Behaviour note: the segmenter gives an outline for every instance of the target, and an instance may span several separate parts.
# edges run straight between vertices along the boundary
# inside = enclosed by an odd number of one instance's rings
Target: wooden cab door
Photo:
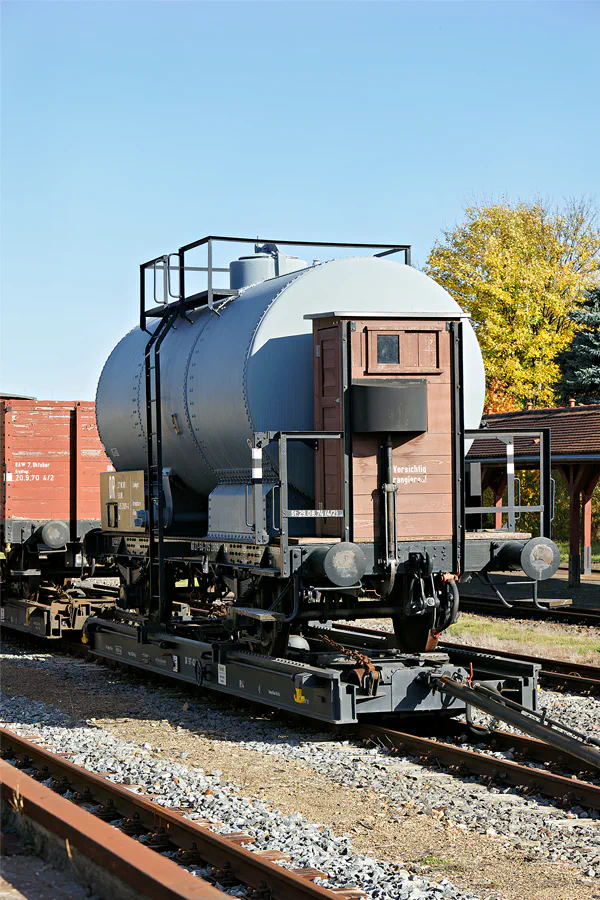
[[[331,319],[315,320],[313,329],[314,365],[315,431],[343,431],[343,372],[341,323]],[[317,509],[343,509],[343,440],[322,440],[318,442],[315,478],[315,500]],[[341,537],[344,519],[332,518],[317,519],[317,534],[321,536]]]
[[[454,531],[453,516],[453,489],[455,474],[453,458],[453,405],[454,388],[450,332],[447,327],[447,319],[422,319],[405,317],[378,319],[365,317],[355,320],[352,336],[352,386],[367,382],[372,384],[415,380],[426,384],[426,430],[397,431],[392,434],[393,481],[397,486],[397,532],[399,541],[452,540]],[[356,432],[352,423],[352,453],[353,539],[359,543],[379,540],[381,521],[381,484],[385,479],[380,462],[386,433]]]

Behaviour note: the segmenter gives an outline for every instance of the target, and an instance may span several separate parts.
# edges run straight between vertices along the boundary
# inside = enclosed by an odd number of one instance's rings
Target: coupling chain
[[[333,648],[342,652],[346,655],[351,657],[358,667],[362,667],[371,676],[373,684],[373,692],[376,692],[377,685],[379,678],[379,673],[370,657],[366,654],[352,648],[345,647],[342,643],[337,642],[327,635],[321,635],[321,638]]]

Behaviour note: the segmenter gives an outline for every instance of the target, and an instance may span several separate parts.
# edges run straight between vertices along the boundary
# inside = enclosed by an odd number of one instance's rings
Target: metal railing
[[[496,440],[505,446],[503,455],[490,457],[486,456],[477,457],[476,450],[472,447],[470,453],[474,452],[474,459],[467,458],[467,466],[505,466],[506,476],[507,504],[495,506],[466,506],[465,514],[482,514],[507,515],[508,531],[516,531],[516,521],[522,513],[538,513],[540,521],[540,536],[551,537],[551,525],[553,517],[553,480],[551,476],[550,437],[550,428],[543,428],[535,430],[526,430],[496,431],[492,429],[465,430],[465,440]],[[521,503],[521,481],[515,474],[515,456],[521,455],[529,465],[532,460],[538,462],[540,491],[538,504],[526,505]],[[520,454],[515,442],[524,438],[531,438],[538,453],[531,453],[531,449],[528,445],[526,454]]]
[[[279,478],[273,485],[273,492],[279,489],[279,525],[275,527],[275,503],[273,495],[273,528],[279,536],[282,554],[282,564],[285,570],[288,564],[289,532],[289,519],[307,519],[346,518],[346,512],[342,499],[342,508],[334,509],[295,509],[289,507],[289,443],[294,442],[302,443],[316,451],[318,442],[324,440],[343,440],[344,432],[308,431],[300,432],[256,432],[253,437],[252,448],[252,496],[253,518],[252,525],[255,542],[259,544],[265,544],[269,542],[263,493],[263,451],[269,444],[276,442],[278,446],[278,458]]]
[[[140,264],[140,329],[146,330],[148,318],[161,318],[171,301],[179,304],[179,311],[182,316],[191,309],[207,305],[213,312],[218,312],[214,305],[216,300],[236,295],[238,291],[215,286],[214,273],[229,273],[229,268],[218,267],[213,264],[213,255],[215,244],[229,243],[248,244],[273,244],[285,247],[311,247],[327,249],[360,250],[379,250],[375,257],[382,257],[401,252],[407,265],[411,265],[411,244],[386,244],[330,242],[294,240],[277,240],[240,237],[210,235],[180,247],[175,253],[163,254]],[[206,274],[206,290],[186,296],[186,273],[197,272]],[[206,246],[206,266],[191,266],[186,263],[186,253]],[[152,271],[154,308],[146,309],[146,273]],[[171,273],[178,272],[178,284],[176,292],[171,282]],[[157,295],[159,278],[162,272],[162,299]],[[172,258],[176,261],[176,266],[170,262]]]

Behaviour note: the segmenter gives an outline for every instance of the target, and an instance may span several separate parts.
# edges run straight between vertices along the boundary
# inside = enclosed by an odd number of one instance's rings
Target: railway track
[[[2,799],[20,814],[68,843],[69,849],[95,861],[139,896],[164,900],[213,900],[224,895],[217,885],[225,889],[245,885],[247,900],[360,900],[365,892],[357,888],[328,888],[315,884],[315,879],[327,879],[327,873],[311,868],[290,869],[278,864],[290,860],[286,854],[271,850],[253,852],[249,847],[255,839],[246,833],[219,834],[211,830],[208,822],[200,823],[185,818],[185,810],[166,808],[153,801],[149,795],[110,781],[105,775],[90,772],[66,759],[67,754],[57,754],[0,726]],[[193,875],[182,866],[209,870],[202,878]],[[174,860],[161,856],[168,851],[175,852]],[[49,779],[51,789],[40,783]],[[59,795],[69,793],[72,801]]]
[[[471,653],[487,654],[508,659],[512,659],[539,664],[541,668],[539,675],[540,683],[553,689],[566,690],[585,695],[600,695],[600,667],[581,663],[575,663],[532,655],[528,655],[447,641],[439,641],[439,649],[465,654]],[[390,631],[370,629],[345,623],[338,626],[354,634],[358,633],[377,638],[389,637]]]
[[[490,741],[490,750],[503,751],[510,750],[524,761],[504,759],[457,743],[465,730],[465,724],[449,723],[444,726],[445,733],[453,731],[457,744],[402,731],[383,725],[358,725],[357,734],[366,741],[379,744],[418,757],[424,764],[437,760],[456,774],[476,774],[507,785],[517,786],[562,801],[566,807],[576,804],[593,809],[600,809],[600,783],[584,780],[581,776],[598,779],[598,772],[584,771],[580,760],[557,751],[540,741],[504,731],[494,731],[487,735],[484,730],[473,741]],[[531,765],[532,761],[545,767]]]
[[[600,809],[600,787],[598,770],[588,770],[580,760],[541,741],[515,733],[498,730],[488,732],[484,729],[469,735],[471,747],[467,746],[464,737],[469,728],[463,723],[449,718],[441,725],[443,735],[450,736],[452,742],[440,739],[437,733],[424,735],[400,730],[394,725],[365,723],[350,728],[349,733],[364,741],[415,755],[424,763],[436,760],[458,775],[468,773],[531,790],[564,801],[565,805],[579,804],[594,809]],[[585,693],[594,693],[600,685],[599,670],[592,666],[579,666],[577,673],[573,673],[573,665],[555,660],[487,650],[488,649],[446,642],[440,648],[459,653],[491,653],[542,664],[543,678],[555,678],[555,684]],[[382,638],[390,633],[344,624],[346,631]],[[515,759],[502,759],[493,753],[510,751]],[[0,730],[0,746],[4,743],[5,738]],[[77,645],[79,656],[83,646]],[[488,746],[474,748],[475,744]]]
[[[545,686],[560,690],[566,690],[581,694],[600,695],[600,667],[581,663],[574,663],[547,658],[461,644],[444,641],[439,643],[440,648],[457,652],[470,651],[535,663],[542,665],[539,674],[540,683]]]
[[[508,732],[497,732],[464,737],[469,730],[464,723],[448,720],[443,723],[442,737],[404,732],[407,725],[396,722],[361,725],[346,731],[344,737],[353,737],[371,747],[379,745],[398,755],[400,771],[404,770],[402,757],[412,757],[406,764],[413,770],[417,761],[424,767],[425,784],[430,772],[441,769],[458,780],[472,781],[474,776],[483,785],[493,784],[501,790],[524,798],[540,794],[550,799],[555,808],[567,811],[577,807],[600,811],[600,775],[585,769],[585,764],[538,741]],[[136,843],[133,851],[149,851],[151,857],[167,862],[160,854],[149,850],[148,843],[158,850],[171,849],[186,863],[186,851],[193,849],[196,855],[187,858],[204,873],[204,868],[212,867],[217,881],[225,876],[249,886],[248,898],[287,897],[357,898],[363,895],[356,887],[330,891],[307,880],[318,875],[314,870],[305,871],[303,890],[318,888],[321,893],[292,893],[287,886],[271,885],[264,877],[264,869],[250,877],[231,856],[232,847],[222,846],[217,856],[213,842],[215,838],[245,852],[241,863],[247,863],[249,857],[265,857],[236,843],[237,835],[215,835],[208,826],[185,819],[183,810],[164,809],[151,800],[152,794],[138,796],[122,785],[115,785],[106,779],[83,770],[84,777],[97,779],[103,791],[118,788],[118,802],[104,794],[90,793],[93,801],[106,806],[112,803],[119,817],[131,820],[122,824],[143,832],[142,839],[146,846]],[[79,794],[85,792],[85,782],[78,783],[71,774],[72,770],[70,757],[54,759],[56,770],[51,773],[59,787],[64,777]],[[29,764],[36,754],[48,750],[18,738],[23,748],[18,757],[22,765]],[[138,896],[212,899],[213,894],[153,893],[138,890]],[[192,878],[195,891],[200,880],[181,869],[182,877]],[[279,878],[283,870],[274,858],[270,858]],[[42,773],[40,766],[49,765],[40,758],[34,769]],[[0,745],[4,750],[6,737],[0,730]],[[14,736],[9,734],[9,748],[14,752]],[[500,758],[500,752],[512,751],[509,758]],[[150,870],[146,861],[143,866],[146,878]],[[198,828],[208,848],[197,836]],[[179,828],[184,830],[184,839],[180,838]],[[260,887],[261,881],[272,892]],[[81,830],[89,834],[89,825]],[[141,800],[142,813],[137,807]],[[133,864],[138,860],[134,853]],[[174,815],[175,823],[169,821]]]
[[[460,597],[460,608],[464,611],[489,616],[505,618],[538,620],[577,625],[588,625],[600,628],[600,609],[575,609],[568,607],[554,608],[550,607],[546,610],[540,610],[533,606],[522,606],[516,603],[510,608],[506,608],[498,602],[487,596],[476,596],[470,595]]]

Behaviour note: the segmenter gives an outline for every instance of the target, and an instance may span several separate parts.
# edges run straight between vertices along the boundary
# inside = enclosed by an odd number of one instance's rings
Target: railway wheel
[[[252,651],[263,655],[275,657],[287,657],[288,641],[291,623],[285,623],[280,620],[272,621],[261,621],[256,621],[255,639],[251,643]],[[280,596],[282,591],[282,585],[278,580],[271,578],[263,578],[254,593],[254,606],[259,610],[268,611]],[[281,612],[281,608],[278,608],[277,612]]]
[[[394,630],[400,649],[408,653],[419,653],[434,650],[437,645],[438,639],[433,630],[433,611],[426,608],[421,612],[419,593],[416,589],[418,584],[418,579],[410,577],[400,577],[396,582],[390,598],[394,605],[398,607],[399,614],[392,617]]]
[[[27,600],[33,599],[34,596],[39,590],[41,580],[40,576],[19,576],[18,581],[18,592],[20,599]]]
[[[408,653],[418,653],[435,650],[438,642],[438,636],[433,633],[431,627],[431,621],[429,615],[422,615],[405,618],[397,617],[393,618],[394,630],[400,649]]]

